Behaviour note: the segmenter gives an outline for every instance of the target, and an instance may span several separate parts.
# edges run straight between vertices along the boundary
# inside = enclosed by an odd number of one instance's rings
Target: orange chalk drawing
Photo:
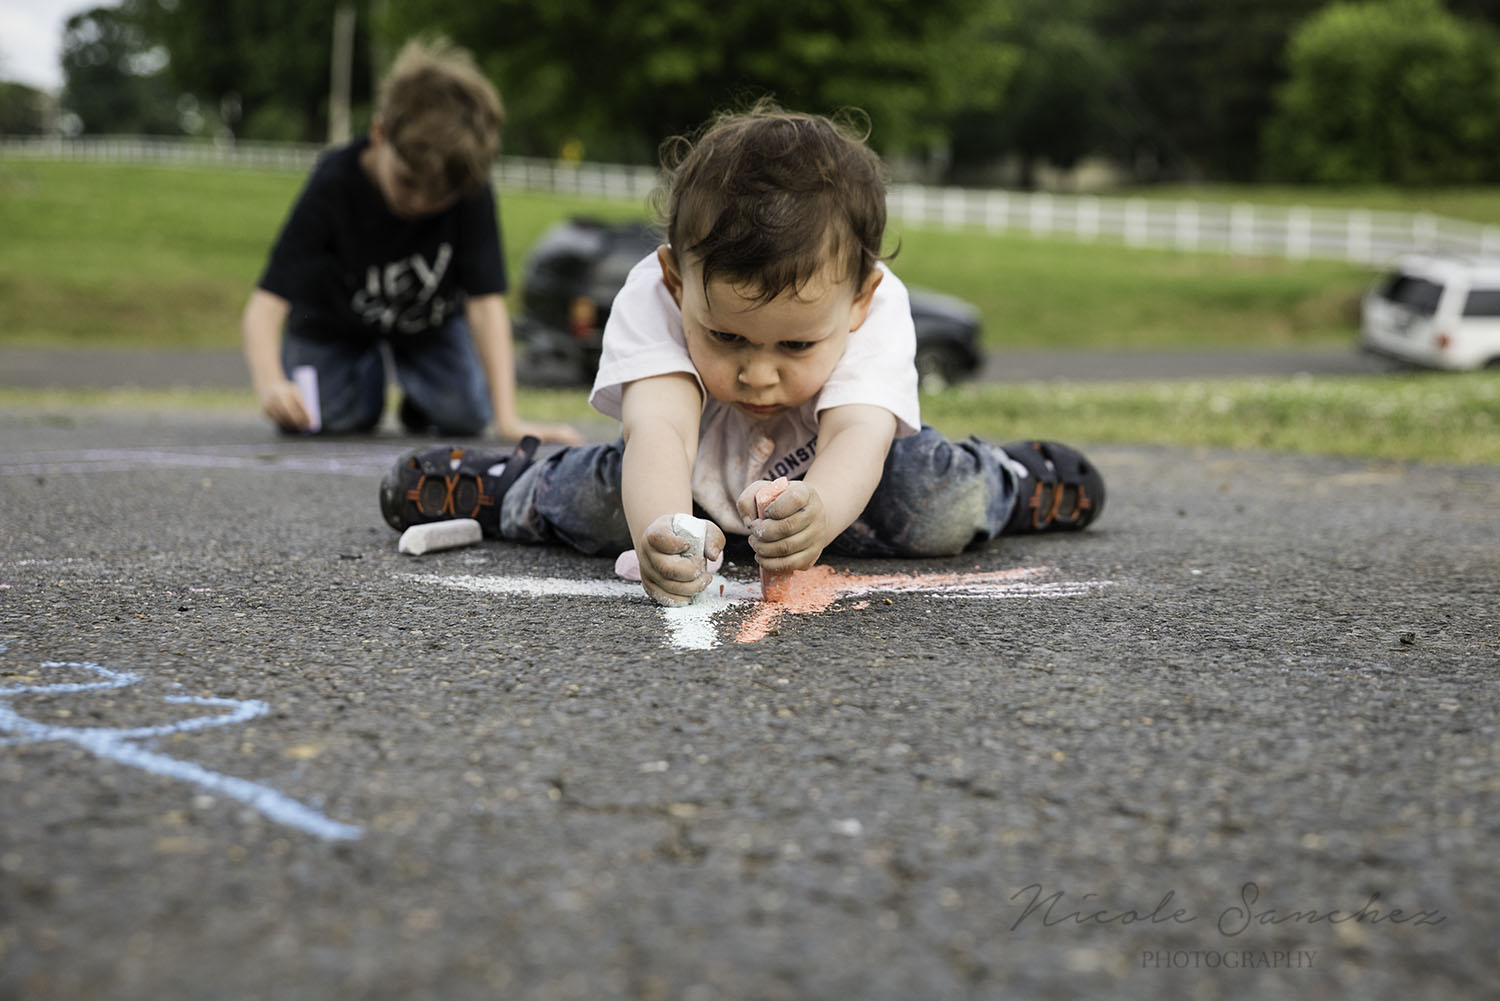
[[[778,627],[781,620],[786,614],[808,614],[826,611],[841,597],[875,591],[897,592],[904,591],[980,589],[987,585],[1026,580],[1047,572],[1045,567],[1032,567],[977,573],[948,573],[859,575],[825,566],[816,566],[790,576],[779,600],[756,605],[740,627],[735,640],[740,643],[757,642]]]

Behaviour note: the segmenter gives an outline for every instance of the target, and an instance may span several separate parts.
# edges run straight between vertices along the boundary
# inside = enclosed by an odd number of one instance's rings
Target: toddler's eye
[[[716,341],[723,344],[734,344],[741,340],[740,336],[732,333],[715,330],[708,330],[709,336]]]
[[[799,353],[807,351],[814,346],[815,342],[805,341],[785,341],[780,343],[783,350],[793,353]]]

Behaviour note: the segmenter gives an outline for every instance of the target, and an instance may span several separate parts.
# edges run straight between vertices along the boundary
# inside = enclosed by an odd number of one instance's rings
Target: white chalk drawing
[[[270,820],[328,840],[351,840],[361,837],[361,828],[337,822],[268,786],[215,772],[196,764],[153,751],[141,743],[176,734],[245,722],[268,713],[269,707],[262,701],[184,696],[163,696],[165,703],[223,708],[228,712],[198,716],[171,723],[127,728],[71,727],[40,723],[19,714],[9,702],[19,695],[56,695],[124,688],[141,681],[141,674],[113,670],[91,662],[53,662],[41,663],[42,670],[71,669],[99,677],[97,681],[15,685],[0,688],[0,735],[0,747],[55,742],[72,744],[105,759],[139,768],[152,774],[188,782],[256,809]]]
[[[762,637],[771,624],[726,623],[724,613],[737,606],[750,606],[751,610],[769,610],[779,616],[861,607],[861,603],[844,607],[834,603],[848,597],[879,593],[919,593],[935,599],[960,600],[1086,597],[1112,585],[1111,581],[1038,580],[1057,571],[1049,567],[1027,567],[991,572],[827,576],[819,583],[817,601],[778,608],[762,604],[759,582],[740,582],[716,575],[699,602],[680,608],[658,608],[665,622],[667,642],[680,649],[713,649],[727,636],[736,642],[753,642]],[[480,593],[539,598],[580,597],[626,599],[652,605],[638,583],[612,580],[579,580],[551,577],[415,574],[398,575],[415,583]]]
[[[731,607],[758,601],[761,596],[759,583],[752,584],[729,581],[717,574],[704,592],[691,604],[677,608],[658,607],[668,629],[669,641],[680,649],[711,649],[719,644],[719,632],[714,619]],[[639,584],[633,584],[637,594],[643,594]]]
[[[513,595],[536,598],[571,597],[615,598],[637,601],[645,605],[653,604],[638,583],[615,580],[582,580],[548,577],[459,575],[403,574],[404,578],[417,582],[480,593]],[[719,642],[711,618],[731,606],[758,599],[760,588],[726,581],[717,575],[707,590],[709,595],[702,602],[680,608],[660,608],[673,646],[686,649],[710,649]],[[724,585],[724,594],[719,594],[720,584]]]

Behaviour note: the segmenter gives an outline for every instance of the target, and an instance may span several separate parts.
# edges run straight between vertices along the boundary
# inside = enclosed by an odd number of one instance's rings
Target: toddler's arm
[[[702,400],[696,380],[684,373],[673,373],[630,382],[622,392],[621,415],[625,448],[622,463],[622,505],[639,560],[643,587],[659,603],[670,606],[683,605],[707,586],[712,576],[705,565],[721,553],[726,539],[718,526],[710,525],[702,557],[687,557],[690,545],[672,531],[672,515],[692,512],[691,476],[698,446],[698,429]]]
[[[882,475],[885,459],[896,431],[896,417],[884,408],[866,405],[846,405],[821,412],[816,457],[803,481],[793,481],[759,518],[755,510],[754,494],[766,481],[753,482],[736,501],[751,530],[750,543],[762,568],[769,570],[803,570],[815,564],[824,548],[853,523],[868,503]]]

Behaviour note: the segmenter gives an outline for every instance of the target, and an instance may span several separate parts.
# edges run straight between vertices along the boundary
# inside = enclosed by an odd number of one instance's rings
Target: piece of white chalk
[[[687,514],[678,513],[673,515],[672,530],[677,537],[689,543],[691,548],[685,555],[696,558],[703,558],[709,522]]]
[[[315,367],[310,365],[300,365],[293,368],[292,377],[301,397],[304,409],[309,417],[308,433],[321,431],[321,413],[317,371]]]
[[[697,559],[704,559],[705,555],[706,538],[709,522],[684,513],[673,514],[672,529],[675,536],[689,543],[690,548],[684,555]],[[690,601],[694,604],[700,604],[707,601],[709,597],[706,589],[694,595]]]
[[[461,547],[479,542],[482,537],[482,528],[476,519],[463,518],[413,525],[404,531],[398,542],[398,551],[403,554],[420,555],[430,552]]]

